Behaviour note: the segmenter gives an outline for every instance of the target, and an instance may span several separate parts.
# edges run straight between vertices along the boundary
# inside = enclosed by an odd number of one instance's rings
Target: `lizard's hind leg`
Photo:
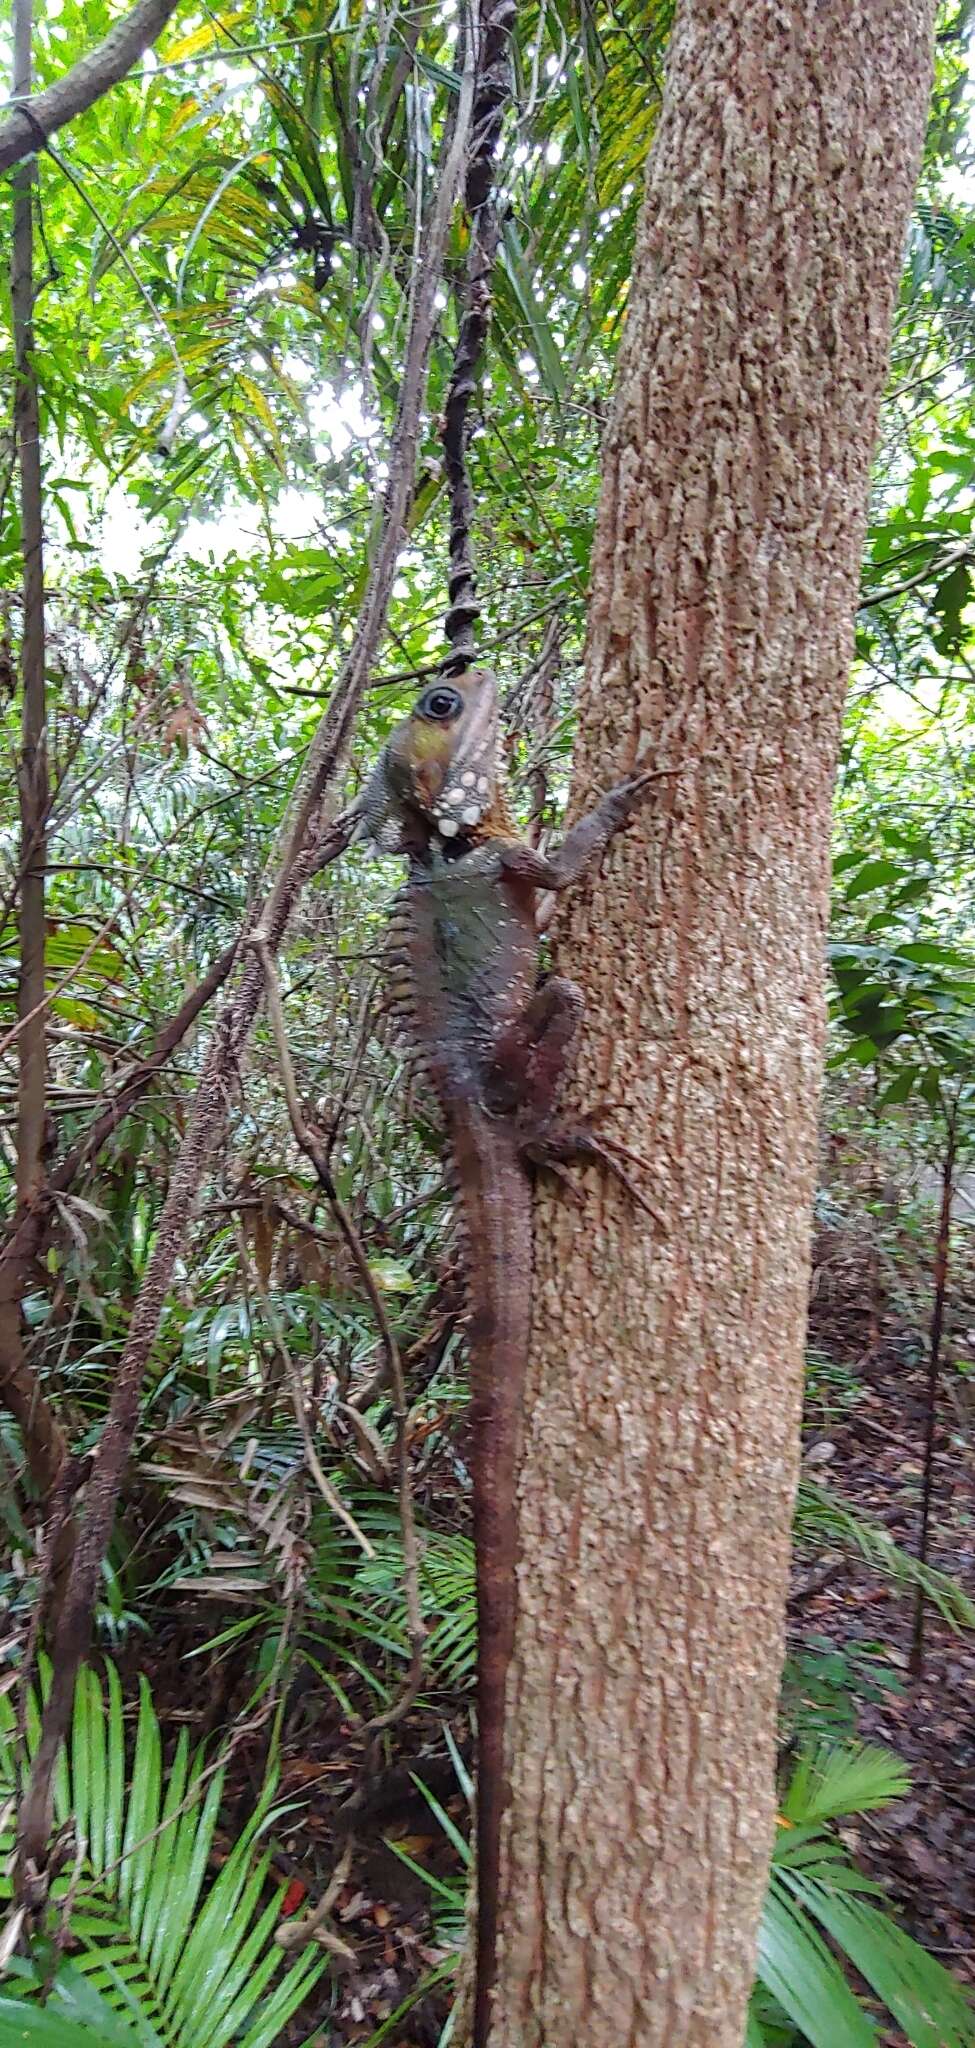
[[[495,1043],[486,1082],[486,1104],[494,1113],[515,1114],[529,1127],[549,1119],[569,1060],[570,1049],[577,1032],[584,1006],[583,994],[573,982],[553,974],[538,987],[519,1016],[500,1033]]]
[[[497,1038],[485,1089],[488,1106],[496,1113],[515,1115],[519,1129],[521,1154],[526,1163],[553,1172],[573,1200],[580,1200],[566,1169],[571,1163],[599,1164],[627,1189],[633,1201],[663,1229],[663,1219],[628,1171],[625,1160],[642,1167],[646,1162],[620,1142],[596,1132],[595,1125],[601,1113],[564,1120],[554,1115],[558,1092],[570,1062],[571,1048],[583,1014],[584,1000],[578,986],[561,976],[551,976],[538,988],[518,1018]]]

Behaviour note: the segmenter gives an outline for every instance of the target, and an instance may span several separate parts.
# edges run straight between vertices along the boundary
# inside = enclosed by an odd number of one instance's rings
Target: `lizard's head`
[[[385,751],[389,778],[396,795],[424,817],[446,841],[466,837],[475,831],[496,804],[497,786],[498,703],[496,679],[488,670],[474,670],[433,682],[424,691],[408,718],[393,731]]]

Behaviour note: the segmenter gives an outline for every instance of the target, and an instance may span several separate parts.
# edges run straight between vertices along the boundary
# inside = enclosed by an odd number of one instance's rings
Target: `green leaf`
[[[805,1825],[883,1806],[908,1794],[911,1782],[909,1769],[898,1756],[876,1745],[855,1745],[841,1749],[821,1749],[798,1763],[782,1805],[783,1815],[797,1825]]]
[[[420,1777],[411,1772],[412,1779],[456,1853],[463,1867],[469,1868],[473,1860],[471,1846],[429,1789]]]
[[[900,1591],[913,1594],[920,1585],[947,1625],[956,1630],[975,1628],[975,1605],[958,1580],[929,1566],[922,1566],[913,1554],[895,1543],[887,1531],[854,1512],[846,1502],[802,1474],[797,1494],[794,1533],[796,1541],[821,1552],[826,1547],[840,1548],[865,1559],[869,1566],[887,1576]]]
[[[282,1979],[261,2010],[259,2017],[241,2042],[240,2048],[277,2048],[289,2021],[317,1982],[322,1970],[321,1960],[310,1954],[299,1959]]]
[[[0,1994],[0,2048],[140,2048],[138,2035],[123,2028],[110,2012],[100,2030],[72,2021],[50,2007],[44,2008]]]
[[[859,1036],[846,1048],[843,1057],[865,1067],[874,1063],[879,1056],[880,1049],[875,1041],[867,1036]]]
[[[161,1779],[161,1745],[158,1724],[152,1706],[150,1690],[144,1676],[140,1676],[140,1709],[137,1730],[132,1782],[123,1841],[124,1860],[121,1869],[120,1894],[130,1912],[133,1929],[137,1934],[141,1926],[146,1894],[152,1871],[153,1834],[158,1822]]]
[[[899,943],[896,958],[920,965],[937,965],[971,971],[975,965],[971,955],[958,949],[927,941]]]
[[[108,1872],[106,1883],[110,1896],[117,1895],[119,1887],[119,1870],[114,1868],[122,1848],[121,1831],[125,1800],[125,1738],[121,1684],[114,1664],[109,1660],[106,1672],[108,1691],[108,1722],[106,1736],[106,1794],[104,1806],[104,1869]]]
[[[814,1928],[795,1911],[781,1891],[772,1885],[767,1894],[760,1927],[758,1951],[758,1969],[761,1980],[805,2036],[812,2048],[875,2048],[878,2032],[857,2002],[832,1954]]]
[[[965,641],[966,633],[962,616],[971,599],[972,589],[971,570],[967,562],[958,562],[937,586],[930,600],[930,609],[942,622],[939,630],[934,636],[934,643],[939,652],[948,657],[956,656]]]
[[[903,1103],[910,1097],[921,1070],[918,1066],[907,1066],[882,1090],[877,1100],[877,1107],[881,1109]]]
[[[900,880],[910,880],[909,871],[900,864],[882,857],[877,857],[864,863],[847,885],[844,893],[847,901],[853,901],[861,896]]]
[[[91,2041],[126,2048],[235,2048],[245,2033],[255,2048],[269,2048],[321,1973],[326,1959],[314,1949],[289,1967],[275,1939],[283,1887],[266,1896],[270,1850],[256,1851],[259,1838],[270,1824],[272,1788],[270,1782],[201,1905],[222,1789],[223,1771],[206,1775],[201,1754],[190,1760],[187,1730],[181,1732],[171,1768],[163,1781],[159,1727],[145,1680],[142,1685],[128,1799],[125,1792],[124,1729],[117,1676],[110,1678],[107,1706],[96,1674],[83,1668],[76,1688],[70,1746],[73,1801],[88,1825],[90,1876],[68,1918],[77,1958],[59,1963],[47,2012],[27,2004],[16,2009],[47,2043],[47,2015],[58,2005],[64,2043],[75,2023]],[[0,1789],[15,1782],[15,1728],[0,1696]],[[28,1740],[37,1743],[37,1701],[28,1695]],[[106,1869],[122,1842],[121,1874]]]
[[[171,1895],[171,1868],[179,1836],[178,1813],[186,1794],[189,1762],[189,1736],[185,1725],[180,1731],[173,1760],[167,1778],[158,1834],[152,1846],[152,1866],[146,1890],[144,1911],[140,1929],[141,1944],[151,1964],[159,1965],[163,1948],[165,1927]]]
[[[975,2005],[954,1978],[898,1926],[891,1916],[864,1899],[837,1890],[799,1873],[789,1879],[793,1895],[819,1923],[891,2012],[913,2048],[971,2048],[975,2038]]]
[[[561,359],[548,322],[537,298],[524,257],[515,221],[509,216],[505,221],[502,238],[505,265],[528,332],[526,341],[536,361],[549,395],[560,403],[566,389]]]
[[[416,1284],[414,1277],[405,1263],[391,1257],[379,1257],[369,1261],[369,1268],[380,1289],[385,1293],[409,1294],[415,1290]]]

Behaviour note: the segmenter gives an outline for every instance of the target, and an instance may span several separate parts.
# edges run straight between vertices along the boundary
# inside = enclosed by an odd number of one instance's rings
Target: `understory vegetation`
[[[0,2048],[253,2048],[446,2044],[469,1861],[475,1642],[462,1268],[440,1133],[389,1015],[382,943],[400,865],[354,846],[308,885],[291,922],[279,971],[297,1094],[328,1155],[329,1191],[294,1141],[276,1039],[263,1014],[227,1090],[225,1123],[161,1308],[66,1747],[55,1770],[55,1873],[41,1931],[26,1936],[10,1880],[16,1813],[50,1680],[40,1608],[58,1595],[58,1542],[89,1473],[206,1051],[214,1002],[193,1015],[193,990],[240,974],[227,953],[258,899],[286,806],[351,643],[376,542],[417,259],[458,81],[454,0],[403,8],[253,0],[234,8],[184,7],[131,74],[41,153],[33,213],[45,561],[44,776],[22,794],[23,527],[12,434],[0,427],[0,1186],[23,1316],[20,1411],[0,1386]],[[747,2048],[959,2048],[975,2042],[975,1737],[975,1500],[975,233],[968,0],[944,7],[924,171],[904,266],[868,532],[836,812],[829,1049],[816,1214],[804,1444],[781,1728],[780,1811]],[[471,453],[484,659],[500,676],[513,810],[534,839],[556,831],[567,789],[599,461],[670,8],[548,0],[518,11],[514,97],[500,161],[503,225]],[[443,652],[448,536],[439,420],[450,373],[467,244],[460,210],[451,232],[409,513],[382,646],[344,771],[350,796]],[[26,926],[23,874],[41,864],[44,1225],[15,1267],[25,1078],[17,998]],[[119,17],[103,0],[49,0],[33,30],[37,86],[67,70]],[[2,387],[13,391],[15,336],[5,306]],[[413,1591],[423,1616],[422,1671],[414,1669]]]

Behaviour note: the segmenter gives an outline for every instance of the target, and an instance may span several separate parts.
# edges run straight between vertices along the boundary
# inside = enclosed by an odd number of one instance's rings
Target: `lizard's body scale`
[[[522,1014],[535,986],[537,962],[533,888],[505,877],[497,846],[488,842],[450,861],[435,853],[429,866],[416,866],[396,908],[395,942],[408,982],[409,1031],[446,1125],[455,1167],[461,1219],[467,1243],[474,1526],[478,1601],[478,1912],[475,2044],[487,2039],[496,1944],[501,1825],[507,1792],[503,1750],[505,1680],[514,1632],[516,1543],[515,1494],[531,1304],[531,1188],[520,1157],[516,1118],[490,1109],[490,1062],[500,1034]]]
[[[525,1160],[562,1169],[567,1158],[601,1159],[633,1190],[620,1161],[581,1124],[559,1126],[552,1113],[582,1005],[578,989],[557,975],[536,989],[538,893],[569,887],[593,864],[656,776],[636,774],[613,788],[573,826],[561,845],[543,856],[518,836],[508,814],[501,775],[497,684],[489,671],[472,670],[434,683],[392,733],[357,805],[363,828],[380,848],[407,856],[411,873],[392,916],[388,959],[391,1003],[438,1100],[452,1154],[467,1256],[474,1514],[478,1612],[478,1733],[477,1960],[474,1990],[473,2048],[488,2048],[495,1978],[502,1824],[507,1797],[504,1745],[505,1680],[514,1638],[517,1548],[516,1483],[531,1314],[531,1191]]]

